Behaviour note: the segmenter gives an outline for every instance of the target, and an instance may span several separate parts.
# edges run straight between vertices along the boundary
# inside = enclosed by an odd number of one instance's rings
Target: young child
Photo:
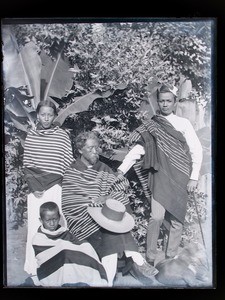
[[[91,244],[85,241],[81,242],[66,228],[59,225],[60,217],[59,206],[54,202],[45,202],[40,207],[40,220],[42,224],[35,235],[32,242],[38,264],[37,275],[41,286],[55,287],[66,286],[107,286],[107,276],[104,268],[99,259],[97,254]]]

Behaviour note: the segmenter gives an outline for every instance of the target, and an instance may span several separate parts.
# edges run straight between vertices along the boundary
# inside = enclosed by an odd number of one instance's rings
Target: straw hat
[[[129,231],[133,228],[135,224],[134,219],[127,211],[126,213],[126,209],[125,205],[118,201],[113,199],[107,199],[103,206],[104,207],[88,207],[87,210],[91,217],[102,227],[112,232],[119,233],[124,233]]]

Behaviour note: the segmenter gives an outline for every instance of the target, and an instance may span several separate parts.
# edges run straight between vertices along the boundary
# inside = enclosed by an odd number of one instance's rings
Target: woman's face
[[[51,126],[53,122],[55,117],[54,110],[52,107],[42,106],[39,111],[38,116],[40,123],[44,129],[49,129]]]

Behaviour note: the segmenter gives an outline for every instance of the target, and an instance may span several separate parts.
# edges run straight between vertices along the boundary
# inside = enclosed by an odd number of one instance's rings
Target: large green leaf
[[[37,46],[32,42],[27,43],[26,45],[21,48],[21,51],[19,51],[18,45],[10,26],[3,26],[2,30],[3,42],[3,72],[4,88],[13,87],[27,86],[30,95],[34,97],[32,101],[32,106],[36,109],[37,104],[40,100],[40,85],[41,65],[41,61],[40,57],[37,52]]]
[[[14,124],[17,129],[25,131],[24,128],[24,124],[29,124],[33,126],[35,121],[36,115],[36,113],[31,104],[33,97],[22,93],[19,89],[13,87],[9,87],[11,88],[6,89],[4,95],[5,99],[5,110],[9,115]]]
[[[33,97],[34,96],[29,96],[25,94],[23,94],[19,89],[12,87],[10,87],[6,89],[4,94],[5,100],[5,109],[11,111],[15,116],[22,117],[27,117],[29,118],[28,114],[35,111],[33,107],[31,105],[31,101]]]
[[[14,124],[16,128],[22,131],[27,132],[28,126],[27,121],[26,123],[27,119],[26,118],[20,117],[15,116],[10,110],[7,110],[7,112],[10,116],[10,117]]]
[[[55,122],[59,124],[60,125],[62,125],[65,120],[69,115],[77,113],[88,110],[89,106],[91,105],[93,101],[99,98],[106,98],[112,96],[115,91],[119,90],[123,90],[125,89],[127,85],[123,84],[119,84],[115,89],[111,89],[106,91],[102,91],[98,90],[94,92],[86,94],[86,95],[74,98],[74,102],[64,109],[62,109],[59,113],[59,114],[55,120]]]
[[[41,74],[41,70],[42,66],[41,59],[38,53],[37,52],[37,46],[32,42],[28,42],[22,49],[20,54],[20,58],[22,62],[24,70],[25,75],[27,79],[27,84],[29,88],[30,94],[30,95],[34,96],[33,105],[35,109],[40,100],[40,94]]]
[[[154,81],[152,85],[148,84],[147,88],[146,89],[148,92],[148,97],[144,99],[143,100],[140,107],[139,111],[140,111],[145,114],[145,117],[149,119],[153,117],[152,116],[156,114],[156,113],[159,108],[157,102],[157,97],[156,90],[157,92],[158,83]]]
[[[19,58],[19,51],[17,43],[14,36],[11,31],[11,27],[4,25],[6,26],[2,26],[2,40],[3,44],[2,48],[3,58],[3,76],[4,88],[13,87],[17,87],[21,86],[26,85],[26,80],[24,74],[24,72],[21,60]]]
[[[58,115],[55,120],[55,122],[60,124],[61,125],[62,125],[66,118],[71,114],[73,114],[81,112],[87,110],[90,105],[95,99],[100,98],[101,98],[101,95],[98,93],[90,93],[83,96],[74,98],[74,103],[73,103],[65,108],[66,109],[61,109]]]
[[[195,128],[195,126],[197,115],[196,101],[191,99],[190,100],[185,98],[182,102],[177,102],[175,110],[176,115],[182,117],[187,118],[192,124]]]
[[[45,100],[48,96],[53,97],[61,98],[65,95],[67,91],[71,89],[73,81],[72,79],[73,75],[73,72],[69,71],[70,67],[69,62],[67,58],[62,58],[61,53],[59,53],[57,59],[53,61],[48,55],[47,56],[43,50],[40,56],[42,61],[41,84],[41,99]]]
[[[149,119],[151,119],[153,115],[155,115],[158,109],[159,109],[158,106],[156,98],[154,95],[151,95],[147,98],[149,99],[143,99],[143,100],[140,107],[140,111],[145,114],[145,117]]]
[[[182,76],[181,77],[180,85],[179,87],[178,98],[179,100],[184,99],[190,98],[189,97],[192,90],[192,84],[191,80],[187,79]]]

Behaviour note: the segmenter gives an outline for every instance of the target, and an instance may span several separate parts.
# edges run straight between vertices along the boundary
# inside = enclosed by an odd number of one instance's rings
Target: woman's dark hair
[[[43,100],[45,101],[40,101],[37,106],[36,111],[38,114],[39,112],[41,107],[49,107],[53,108],[55,116],[56,114],[57,116],[57,109],[55,104],[50,100]]]
[[[59,208],[57,204],[55,202],[49,201],[50,202],[46,202],[41,205],[39,210],[41,219],[43,219],[44,215],[46,211],[54,211],[58,212],[58,215],[60,215]]]

